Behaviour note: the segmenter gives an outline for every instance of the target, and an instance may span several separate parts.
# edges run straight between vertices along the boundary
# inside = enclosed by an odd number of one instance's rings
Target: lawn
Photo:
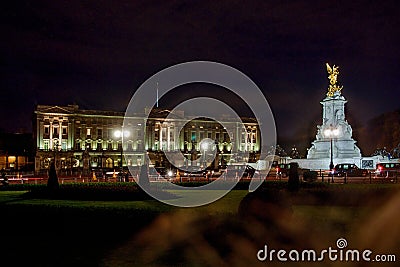
[[[62,208],[60,207],[77,209],[96,210],[108,209],[115,210],[145,210],[160,213],[180,209],[178,208],[164,204],[156,200],[151,199],[147,200],[127,201],[100,201],[78,200],[39,199],[27,199],[22,196],[28,191],[0,191],[0,205],[4,204],[9,205],[45,206],[51,208]],[[225,196],[217,201],[207,205],[195,208],[192,210],[211,213],[228,213],[232,214],[236,213],[240,202],[249,191],[244,190],[233,190]]]
[[[15,265],[44,266],[233,266],[266,265],[257,261],[255,256],[258,250],[266,244],[276,248],[319,248],[334,247],[338,238],[346,238],[352,248],[368,248],[381,253],[399,253],[400,241],[400,232],[398,227],[393,227],[400,218],[398,211],[400,204],[399,185],[345,185],[335,184],[331,185],[304,186],[298,193],[281,195],[290,203],[290,214],[283,212],[274,213],[269,204],[273,206],[284,199],[271,198],[272,202],[255,202],[255,206],[249,205],[242,208],[248,216],[238,215],[238,209],[243,199],[248,197],[248,190],[233,190],[221,199],[211,204],[195,208],[179,208],[166,205],[154,200],[116,201],[69,200],[26,198],[25,191],[0,191],[0,207],[3,229],[10,229],[2,233],[0,247],[3,257],[1,263],[11,262]],[[266,184],[260,194],[264,195],[282,191],[282,185]],[[289,266],[305,266],[300,263]],[[397,266],[386,262],[385,266]],[[323,266],[331,266],[329,261]],[[350,263],[345,266],[357,266]],[[22,251],[25,257],[19,256]],[[274,266],[275,262],[267,265]]]

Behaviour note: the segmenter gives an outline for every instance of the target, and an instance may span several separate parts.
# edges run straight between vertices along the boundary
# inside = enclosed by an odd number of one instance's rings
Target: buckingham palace
[[[33,129],[36,150],[35,163],[35,169],[37,173],[44,172],[49,168],[51,160],[55,160],[56,166],[60,173],[67,175],[79,172],[89,172],[98,169],[108,169],[131,166],[140,166],[144,163],[146,153],[154,166],[163,166],[169,163],[164,156],[178,151],[184,154],[186,158],[190,159],[201,153],[200,141],[206,138],[213,140],[215,145],[216,155],[213,163],[217,166],[221,164],[230,164],[242,156],[247,155],[249,162],[257,161],[260,150],[260,135],[257,121],[253,118],[241,118],[243,123],[238,123],[222,117],[219,122],[206,118],[194,118],[188,121],[184,117],[183,111],[173,111],[156,108],[144,110],[142,114],[129,118],[129,128],[124,124],[125,112],[80,109],[78,105],[59,106],[37,105],[34,112]],[[177,165],[188,163],[182,162]]]

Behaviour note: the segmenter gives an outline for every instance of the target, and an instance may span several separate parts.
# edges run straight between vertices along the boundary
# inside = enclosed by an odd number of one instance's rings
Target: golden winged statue
[[[328,76],[328,80],[329,78],[330,82],[327,94],[328,97],[333,97],[336,91],[337,92],[341,93],[340,92],[343,88],[343,86],[338,86],[337,83],[337,77],[339,73],[339,67],[334,65],[332,67],[327,63],[326,62],[327,71],[329,75]]]

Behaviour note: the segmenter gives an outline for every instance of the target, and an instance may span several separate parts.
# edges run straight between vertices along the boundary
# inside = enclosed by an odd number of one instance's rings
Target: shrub
[[[298,169],[298,164],[296,163],[290,163],[290,167],[288,183],[288,190],[292,192],[294,192],[298,191],[300,187],[300,183]]]
[[[318,174],[316,171],[305,171],[303,174],[303,180],[307,182],[313,182],[317,180]]]

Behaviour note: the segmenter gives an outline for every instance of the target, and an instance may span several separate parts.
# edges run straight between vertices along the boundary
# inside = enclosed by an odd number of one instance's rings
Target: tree
[[[294,146],[293,146],[289,156],[294,159],[299,159],[300,157],[300,155],[296,147]]]
[[[267,154],[268,155],[274,155],[272,154],[283,157],[287,156],[287,154],[285,150],[279,145],[275,145],[277,146],[271,146],[268,151]]]
[[[400,158],[400,143],[396,146],[398,147],[396,147],[392,150],[392,154],[393,158]]]
[[[54,162],[52,162],[50,166],[49,173],[49,175],[47,185],[48,189],[53,190],[55,190],[59,188],[59,184],[58,177],[56,171]]]
[[[386,147],[382,148],[384,149],[381,148],[377,148],[372,155],[373,156],[379,156],[386,157],[390,154],[389,153],[386,149]]]

